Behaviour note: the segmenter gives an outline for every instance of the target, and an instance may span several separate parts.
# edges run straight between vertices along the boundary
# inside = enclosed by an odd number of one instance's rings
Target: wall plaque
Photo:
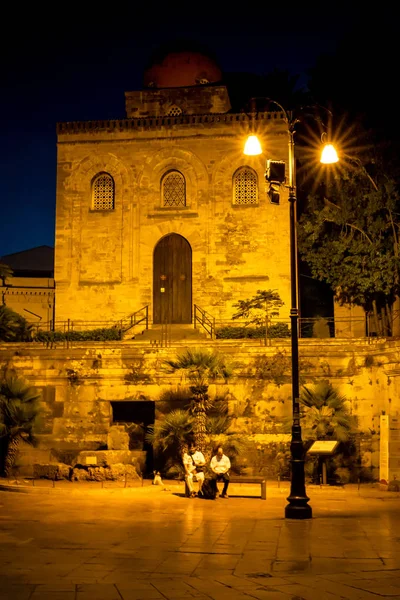
[[[86,456],[85,458],[86,460],[86,464],[89,465],[97,465],[97,457],[95,456]]]

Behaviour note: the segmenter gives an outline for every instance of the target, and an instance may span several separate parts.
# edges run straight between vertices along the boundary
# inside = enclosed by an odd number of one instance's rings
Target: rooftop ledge
[[[85,121],[57,123],[57,134],[73,134],[87,132],[98,132],[103,131],[112,132],[150,129],[154,129],[165,126],[205,124],[225,124],[258,121],[284,121],[284,114],[281,112],[261,112],[250,115],[246,113],[232,113],[197,115],[182,115],[175,117],[168,116],[106,120]]]

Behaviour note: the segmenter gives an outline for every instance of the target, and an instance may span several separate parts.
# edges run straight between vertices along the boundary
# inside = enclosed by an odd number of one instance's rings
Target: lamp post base
[[[296,519],[308,519],[312,518],[312,509],[308,505],[309,499],[306,493],[305,484],[305,474],[304,467],[305,463],[304,456],[304,449],[301,436],[301,428],[298,419],[296,415],[292,428],[292,439],[290,448],[291,452],[291,485],[290,494],[287,499],[289,503],[285,508],[285,518]],[[298,404],[296,404],[296,410],[294,414],[298,415]]]
[[[305,519],[312,519],[312,510],[311,506],[306,505],[310,498],[290,498],[289,496],[288,501],[291,502],[285,508],[285,518],[292,519],[300,520]]]

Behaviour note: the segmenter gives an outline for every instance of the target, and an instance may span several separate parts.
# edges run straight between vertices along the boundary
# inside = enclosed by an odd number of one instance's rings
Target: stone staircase
[[[154,345],[175,342],[206,342],[210,339],[205,332],[194,328],[192,324],[169,324],[165,326],[158,324],[153,324],[146,330],[135,335],[132,339],[138,342],[148,342],[149,344],[153,343]],[[129,339],[129,333],[128,336],[124,336],[125,340]]]

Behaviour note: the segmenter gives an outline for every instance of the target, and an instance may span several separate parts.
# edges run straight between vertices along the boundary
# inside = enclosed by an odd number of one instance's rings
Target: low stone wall
[[[166,390],[181,390],[186,384],[180,375],[166,375],[162,368],[163,361],[174,356],[186,347],[182,345],[166,348],[158,348],[127,342],[91,343],[77,343],[71,348],[48,348],[34,344],[0,344],[0,366],[14,369],[42,391],[43,418],[38,435],[40,442],[38,449],[24,448],[19,459],[26,468],[36,463],[60,462],[72,465],[82,451],[103,451],[119,441],[114,429],[113,406],[119,402],[154,402],[156,417],[157,406]],[[362,459],[365,465],[376,471],[379,460],[379,417],[383,412],[397,418],[400,412],[399,379],[399,361],[400,341],[378,339],[354,341],[331,339],[321,340],[300,340],[300,374],[302,383],[310,384],[321,379],[327,379],[347,397],[352,411],[358,417],[359,427],[366,440]],[[208,344],[223,354],[228,362],[234,365],[234,374],[228,382],[210,385],[210,394],[227,397],[233,422],[233,428],[247,438],[257,440],[257,436],[275,436],[280,434],[282,421],[291,415],[290,340],[272,340],[268,348],[251,341],[246,342],[222,340]],[[129,436],[124,440],[129,446]]]

